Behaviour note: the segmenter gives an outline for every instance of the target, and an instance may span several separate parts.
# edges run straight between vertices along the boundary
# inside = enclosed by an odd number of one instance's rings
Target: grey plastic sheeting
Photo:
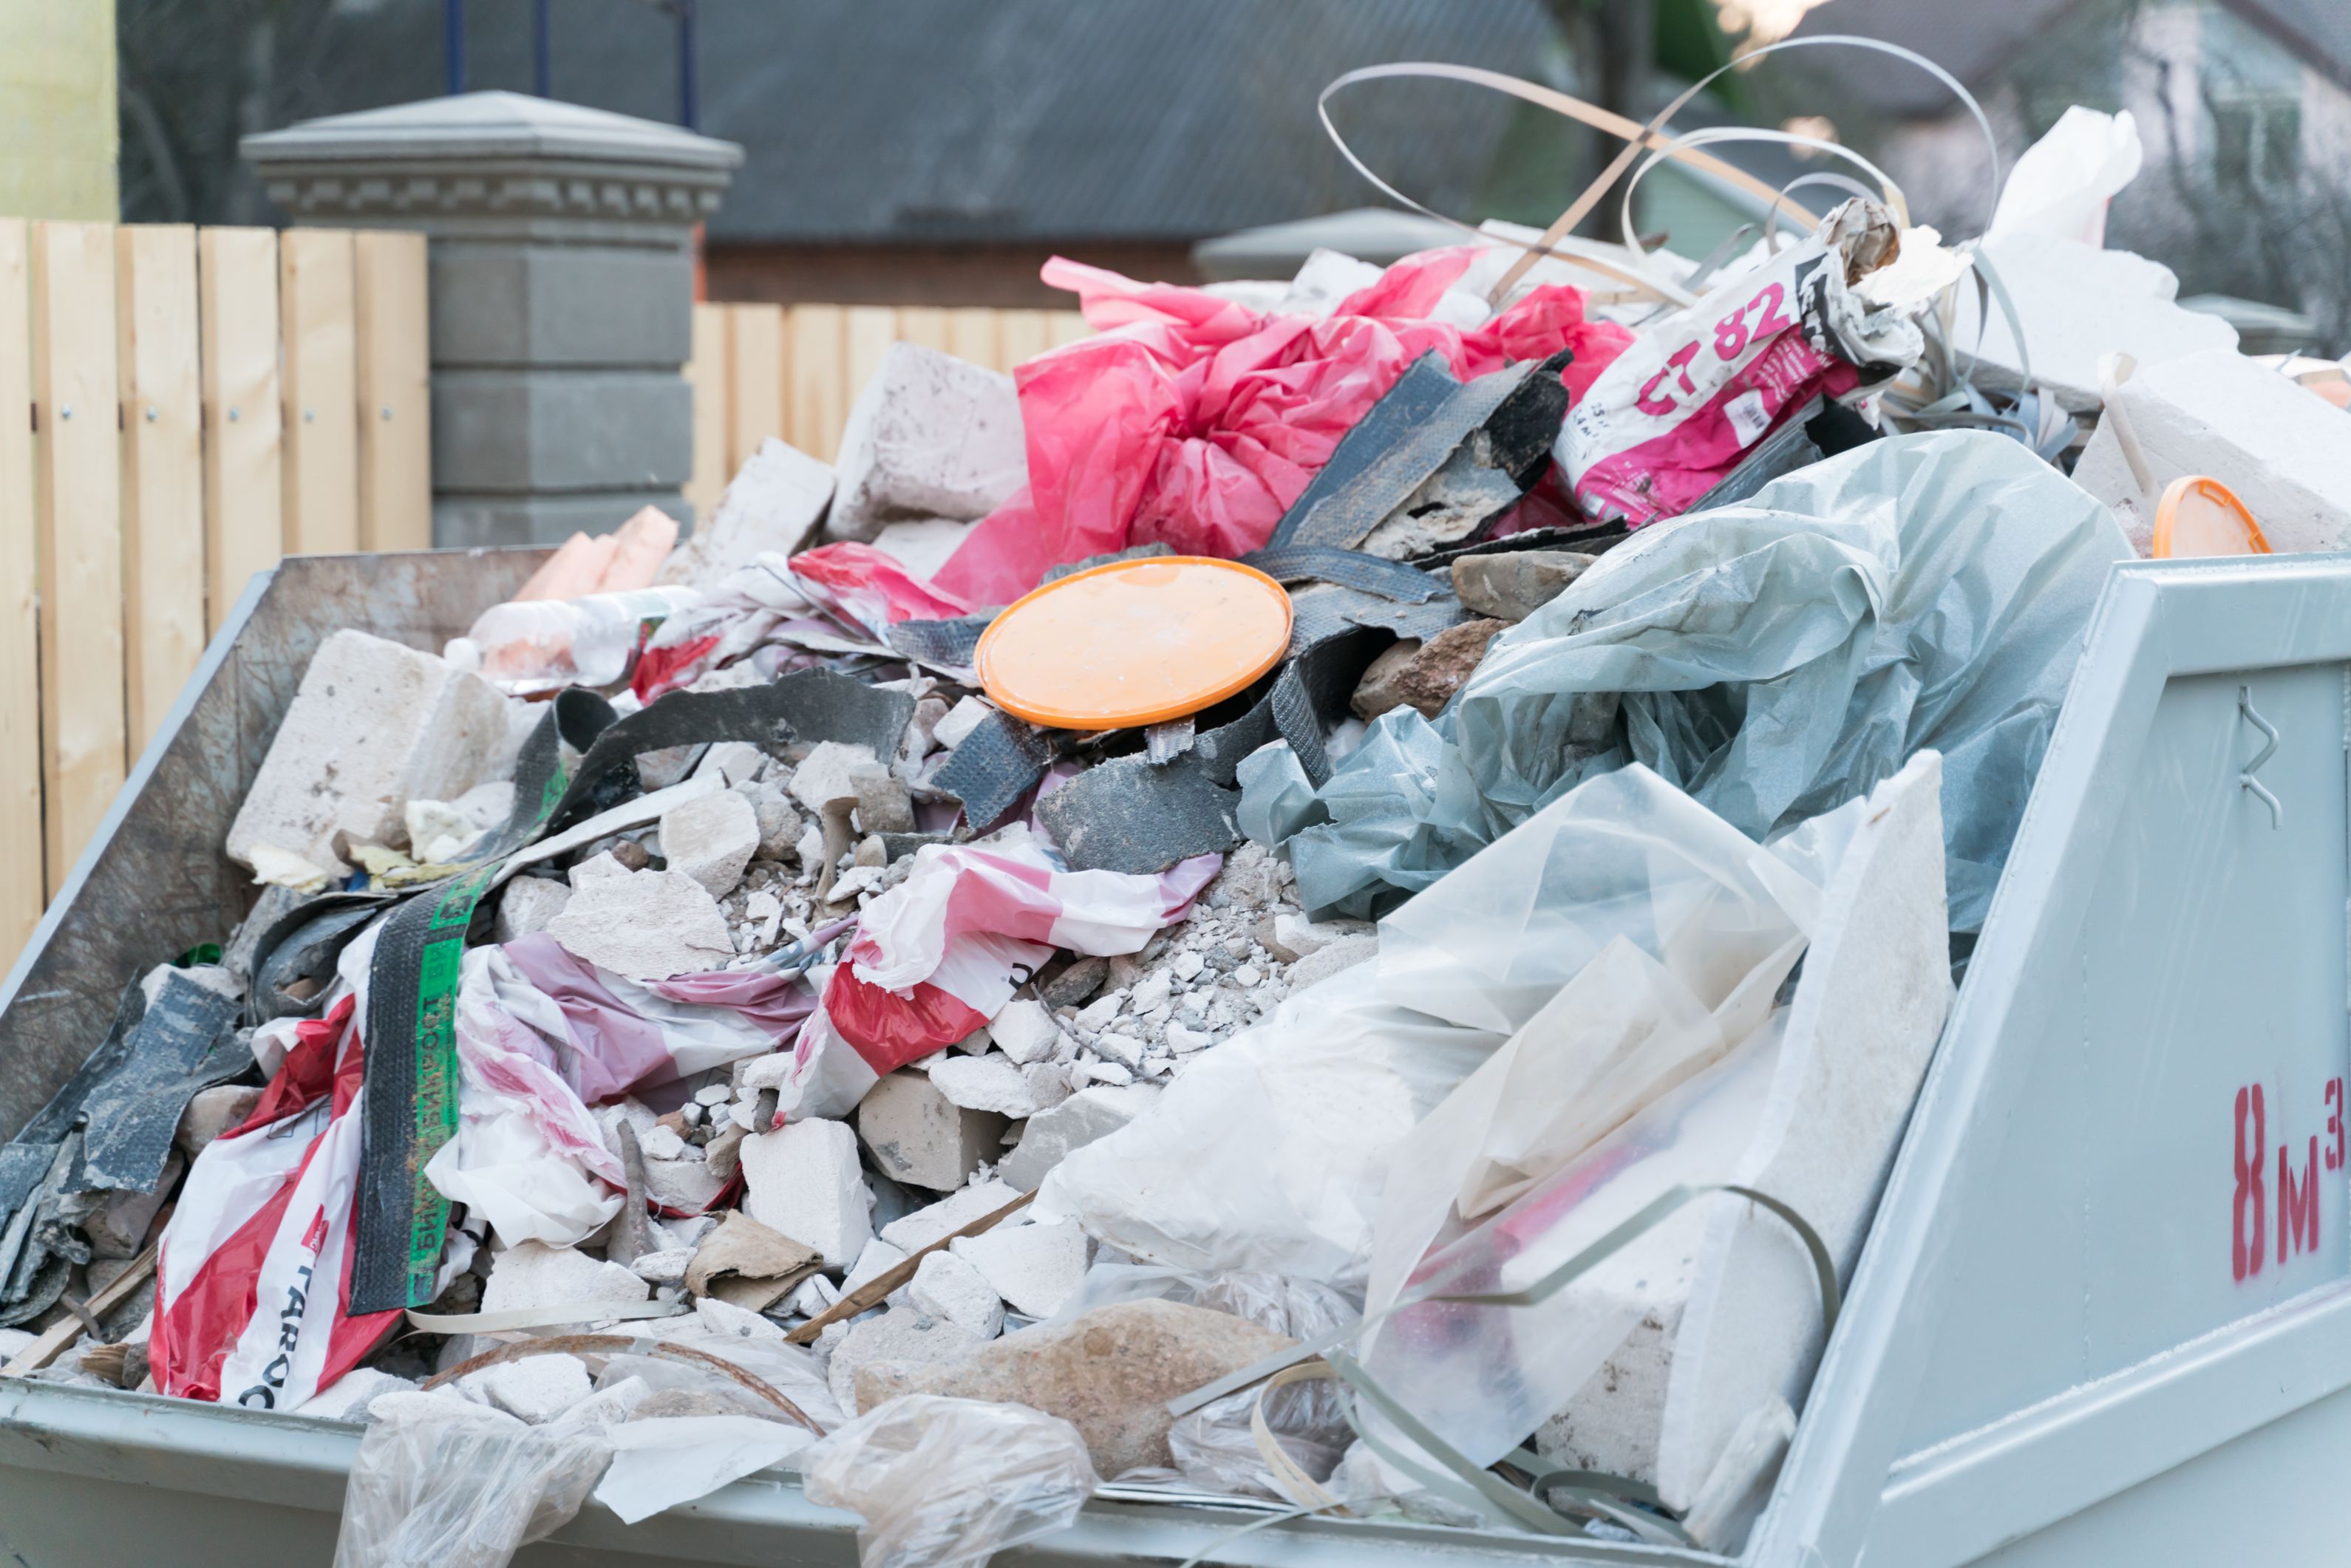
[[[1407,708],[1388,713],[1318,790],[1285,747],[1267,747],[1241,765],[1243,831],[1291,853],[1302,900],[1317,913],[1374,914],[1430,883],[1586,778],[1639,760],[1758,840],[1865,793],[1925,747],[1945,756],[1943,802],[1953,930],[1980,930],[2109,568],[2133,553],[2106,508],[2018,444],[1991,433],[1950,431],[1877,441],[1768,485],[1747,503],[1653,526],[1612,551],[1562,595],[1498,639],[1465,688],[1434,723]]]

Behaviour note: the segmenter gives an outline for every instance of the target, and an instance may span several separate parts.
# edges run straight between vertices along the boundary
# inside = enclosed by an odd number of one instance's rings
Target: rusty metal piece
[[[686,1346],[630,1335],[593,1333],[553,1336],[508,1343],[475,1356],[426,1380],[422,1386],[426,1393],[483,1368],[546,1354],[641,1354],[690,1365],[722,1375],[774,1406],[807,1429],[822,1437],[823,1429],[789,1399],[753,1374],[720,1357]]]

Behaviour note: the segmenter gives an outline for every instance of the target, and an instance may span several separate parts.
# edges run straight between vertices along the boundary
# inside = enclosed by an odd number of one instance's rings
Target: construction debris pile
[[[261,887],[242,926],[136,977],[85,1068],[0,1155],[0,1330],[15,1374],[364,1423],[339,1563],[499,1562],[594,1499],[632,1522],[778,1464],[860,1519],[867,1564],[961,1563],[1063,1527],[1102,1490],[1734,1550],[1768,1494],[2112,563],[2148,550],[2336,548],[2351,538],[2351,415],[2172,303],[2169,274],[2080,232],[2113,188],[2048,189],[2084,161],[2034,152],[1982,239],[1948,246],[1887,199],[1848,199],[1789,241],[1700,261],[1503,229],[1381,269],[1321,252],[1290,282],[1176,288],[1054,262],[1100,331],[1001,376],[900,343],[862,395],[836,465],[768,441],[686,542],[659,512],[559,549],[525,587],[437,653],[344,630],[318,647],[223,848]],[[2077,109],[2052,144],[2129,134]]]

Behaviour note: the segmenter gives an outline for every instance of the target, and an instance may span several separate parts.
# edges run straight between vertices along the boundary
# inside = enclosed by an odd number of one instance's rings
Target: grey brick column
[[[691,352],[692,228],[716,208],[742,155],[739,146],[651,121],[515,93],[480,92],[311,120],[242,140],[271,197],[301,225],[415,229],[429,235],[434,540],[438,546],[556,542],[576,529],[606,532],[647,502],[688,518],[681,490],[692,468],[692,392],[678,371]]]

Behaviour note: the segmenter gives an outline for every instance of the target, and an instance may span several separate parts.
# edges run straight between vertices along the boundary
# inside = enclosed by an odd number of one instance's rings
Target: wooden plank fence
[[[1001,371],[1049,349],[1089,333],[1077,311],[802,304],[696,304],[694,316],[693,359],[684,371],[695,390],[695,468],[686,494],[700,517],[708,517],[727,480],[764,439],[773,435],[828,462],[834,459],[851,405],[893,342],[901,340],[934,347]]]
[[[412,234],[89,224],[0,218],[0,961],[21,947],[251,575],[289,553],[430,548],[431,528],[425,239]]]

